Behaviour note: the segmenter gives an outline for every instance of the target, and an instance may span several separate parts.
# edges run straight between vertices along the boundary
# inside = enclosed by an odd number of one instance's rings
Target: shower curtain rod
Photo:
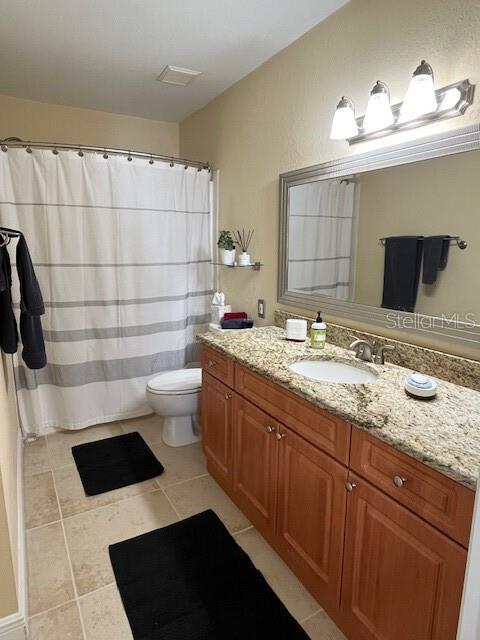
[[[183,164],[185,168],[192,167],[196,167],[199,171],[203,169],[207,170],[211,173],[211,168],[208,162],[204,162],[152,153],[122,149],[79,144],[76,145],[72,144],[43,142],[25,141],[19,138],[13,137],[0,140],[0,147],[3,152],[7,152],[9,148],[24,148],[29,154],[34,149],[38,149],[51,150],[55,155],[61,150],[72,150],[83,156],[83,152],[101,153],[106,160],[110,155],[125,156],[129,159],[137,158],[147,160],[152,164],[156,161],[165,162],[171,165],[176,164]]]

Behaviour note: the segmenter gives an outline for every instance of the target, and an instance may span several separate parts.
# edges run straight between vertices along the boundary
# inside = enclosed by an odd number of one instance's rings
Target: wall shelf
[[[259,271],[263,265],[263,264],[259,262],[255,262],[248,265],[232,264],[225,264],[217,262],[212,262],[213,265],[218,266],[230,268],[244,268],[251,269],[255,271]]]

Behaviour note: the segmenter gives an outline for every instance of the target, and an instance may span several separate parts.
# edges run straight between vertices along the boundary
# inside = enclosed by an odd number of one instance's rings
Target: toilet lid
[[[174,370],[162,373],[151,379],[147,385],[148,389],[155,393],[185,393],[199,390],[201,387],[202,377],[200,368],[191,368],[187,369]]]

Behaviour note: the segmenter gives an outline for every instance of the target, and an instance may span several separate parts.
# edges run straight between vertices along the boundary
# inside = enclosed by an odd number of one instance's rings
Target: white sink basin
[[[378,376],[375,372],[354,365],[330,361],[299,361],[289,366],[293,372],[308,378],[315,380],[333,383],[360,384],[367,384],[375,382]]]

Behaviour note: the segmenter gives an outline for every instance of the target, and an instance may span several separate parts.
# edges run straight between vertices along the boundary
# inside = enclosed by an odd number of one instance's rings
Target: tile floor
[[[108,557],[108,545],[166,525],[208,508],[215,510],[237,541],[249,555],[295,618],[300,621],[311,638],[325,640],[346,640],[340,632],[283,562],[207,473],[200,445],[172,449],[162,443],[158,416],[147,416],[140,418],[107,424],[76,432],[59,432],[28,444],[25,453],[25,476],[30,622],[30,640],[131,640],[132,636],[119,596]],[[165,472],[159,478],[94,497],[85,497],[71,453],[71,446],[132,431],[139,431],[165,467]]]

